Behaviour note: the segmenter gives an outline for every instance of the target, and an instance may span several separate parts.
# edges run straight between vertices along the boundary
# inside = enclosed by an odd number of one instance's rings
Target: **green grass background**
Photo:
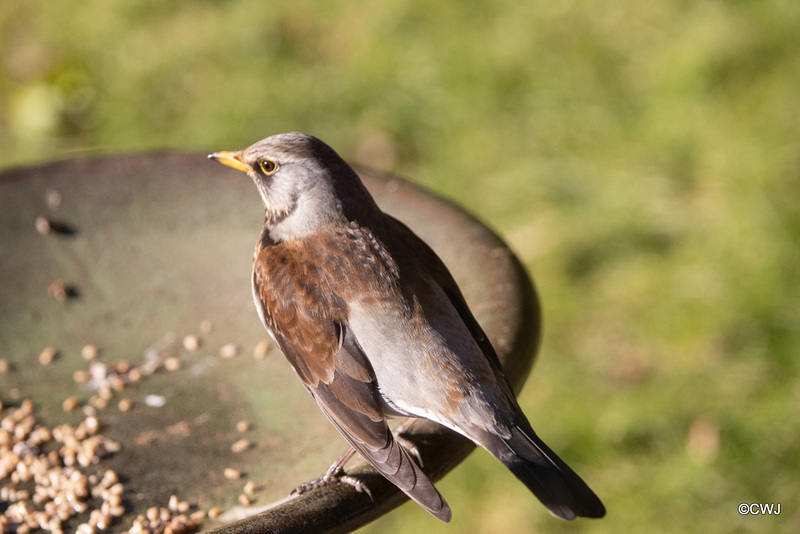
[[[794,0],[761,1],[568,2],[454,1],[334,2],[314,1],[81,1],[8,0],[0,3],[0,166],[85,155],[157,149],[238,149],[277,131],[302,130],[324,139],[346,157],[403,174],[469,208],[504,236],[525,262],[539,285],[545,313],[544,345],[520,401],[541,435],[587,479],[608,505],[607,519],[566,523],[552,518],[511,474],[480,450],[438,485],[455,511],[452,525],[443,526],[410,504],[363,530],[370,533],[615,532],[797,532],[800,528],[800,177],[800,4]],[[780,516],[740,516],[739,502],[782,503]]]

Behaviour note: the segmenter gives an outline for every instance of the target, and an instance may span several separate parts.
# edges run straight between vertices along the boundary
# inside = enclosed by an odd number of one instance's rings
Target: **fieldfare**
[[[298,132],[271,136],[241,151],[212,153],[209,157],[250,175],[264,203],[266,221],[255,249],[251,288],[260,318],[324,414],[359,454],[407,495],[440,520],[449,521],[452,514],[447,503],[387,425],[387,416],[424,417],[454,430],[483,447],[511,470],[556,517],[602,517],[606,510],[596,494],[534,432],[518,404],[492,345],[475,319],[454,279],[434,251],[405,225],[381,211],[353,169],[332,148],[316,138]]]

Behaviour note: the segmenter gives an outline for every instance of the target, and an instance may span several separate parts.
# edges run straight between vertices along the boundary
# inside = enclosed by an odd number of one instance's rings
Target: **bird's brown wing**
[[[352,446],[378,471],[433,515],[443,521],[449,521],[451,514],[448,505],[427,477],[394,438],[383,413],[380,396],[371,365],[347,325],[347,304],[330,287],[329,275],[335,275],[341,266],[329,265],[324,270],[319,262],[328,259],[324,242],[315,242],[300,248],[282,245],[268,246],[258,250],[253,272],[254,297],[265,326],[271,333],[303,383],[326,416]],[[347,251],[337,250],[337,255],[346,255]]]

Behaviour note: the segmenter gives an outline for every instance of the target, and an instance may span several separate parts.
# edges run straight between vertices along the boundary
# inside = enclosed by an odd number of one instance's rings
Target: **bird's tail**
[[[511,437],[505,438],[495,435],[485,436],[480,444],[515,474],[546,507],[555,516],[569,520],[578,516],[596,518],[603,517],[606,511],[601,501],[582,479],[570,468],[541,440],[527,424],[518,424],[511,428]]]

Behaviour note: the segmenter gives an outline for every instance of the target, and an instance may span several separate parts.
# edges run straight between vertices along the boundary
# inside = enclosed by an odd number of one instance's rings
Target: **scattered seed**
[[[57,190],[53,189],[47,189],[45,192],[45,196],[46,202],[49,207],[53,209],[57,208],[61,205],[62,197],[61,193]]]
[[[146,514],[147,519],[152,522],[157,521],[159,517],[159,511],[157,507],[151,507],[147,509]]]
[[[266,356],[268,352],[269,348],[269,342],[266,340],[262,340],[255,346],[253,354],[255,360],[263,360]]]
[[[192,521],[201,522],[205,519],[207,514],[206,511],[202,510],[198,510],[189,515],[189,517]]]
[[[61,279],[57,279],[48,286],[48,293],[52,295],[57,300],[61,302],[65,302],[69,296],[69,292],[66,285]]]
[[[236,453],[240,453],[245,451],[250,448],[251,444],[249,440],[243,438],[237,441],[233,444],[231,448],[232,452]]]
[[[43,365],[49,365],[56,358],[57,352],[55,348],[51,346],[48,346],[40,353],[39,358],[39,362]]]
[[[208,334],[212,331],[213,327],[213,325],[211,321],[207,319],[206,319],[202,321],[201,322],[199,326],[200,331],[204,334]]]
[[[79,384],[88,382],[92,377],[88,371],[84,370],[78,370],[73,373],[73,380]]]
[[[218,518],[221,514],[221,508],[217,506],[216,506],[209,509],[207,515],[209,518],[214,519]]]
[[[224,473],[224,477],[227,479],[232,480],[236,480],[241,478],[241,472],[238,470],[231,468],[225,468]]]
[[[145,398],[145,404],[150,407],[163,407],[166,403],[166,399],[164,396],[156,395],[147,395]]]
[[[110,489],[116,487],[119,483],[119,478],[117,473],[112,469],[107,469],[103,474],[101,481],[101,485],[106,488]],[[121,489],[122,489],[120,484],[119,491],[113,493],[118,495],[122,493]]]
[[[135,368],[130,370],[128,374],[128,378],[131,383],[139,382],[141,380],[142,374],[140,370]]]
[[[92,434],[96,433],[100,428],[100,422],[94,417],[89,416],[85,419],[83,423],[88,431]]]
[[[229,343],[222,346],[218,354],[223,358],[231,358],[235,357],[238,353],[238,348],[234,343]]]
[[[67,424],[58,425],[51,430],[36,421],[32,401],[25,399],[2,420],[0,432],[0,479],[5,481],[0,490],[0,500],[7,503],[0,514],[0,532],[28,532],[41,529],[56,533],[62,532],[65,522],[80,523],[75,531],[88,534],[112,525],[116,517],[124,514],[121,497],[122,490],[115,493],[101,486],[96,475],[87,475],[84,468],[95,465],[105,456],[119,450],[119,445],[99,434],[100,426],[96,420],[86,419],[74,427]],[[116,473],[107,471],[102,479],[104,483],[116,480]],[[97,498],[98,509],[90,510],[89,500]],[[24,490],[16,484],[26,484]],[[65,405],[73,402],[67,398]]]
[[[199,338],[194,335],[186,335],[183,340],[183,345],[185,349],[191,352],[194,352],[198,350],[200,345]]]
[[[65,411],[73,411],[77,408],[79,403],[79,398],[72,396],[65,399],[62,403],[62,409]]]
[[[96,359],[99,354],[99,350],[96,346],[92,345],[85,345],[81,350],[81,355],[84,360],[91,361]]]
[[[251,480],[246,483],[243,489],[244,494],[252,496],[254,494],[255,490],[255,482]]]
[[[241,433],[247,432],[251,428],[251,424],[248,421],[242,420],[238,422],[237,421],[236,427],[237,431]]]
[[[53,230],[53,226],[51,222],[47,217],[43,216],[38,216],[35,220],[35,225],[36,229],[40,234],[45,235],[51,233]]]
[[[106,396],[110,399],[113,395],[111,391],[112,389],[119,392],[125,389],[126,381],[120,376],[112,376],[108,378],[108,383],[101,386],[100,390],[102,395]]]
[[[96,415],[112,398],[115,390],[122,391],[129,383],[141,380],[142,372],[125,360],[107,364],[97,361],[100,351],[95,345],[87,344],[81,348],[81,357],[90,363],[88,370],[75,371],[72,379],[77,383],[90,383],[98,391],[80,408],[86,418],[75,427],[63,424],[51,429],[37,423],[33,415],[34,405],[29,399],[22,400],[17,408],[6,409],[0,421],[0,502],[7,504],[0,511],[0,533],[6,532],[9,525],[13,532],[24,533],[42,529],[59,534],[69,527],[80,534],[94,534],[116,526],[126,512],[123,502],[124,487],[114,470],[106,470],[90,475],[86,471],[90,468],[95,471],[102,458],[120,450],[120,444],[101,435],[102,427]],[[197,532],[204,517],[220,517],[220,508],[215,506],[208,512],[198,510],[190,514],[192,505],[173,496],[166,507],[149,509],[146,515],[138,515],[126,534],[176,534]],[[47,347],[38,355],[41,365],[47,365],[58,359],[58,351],[53,347]],[[180,369],[180,360],[176,357],[158,356],[158,366],[170,370]],[[74,411],[82,406],[78,396],[70,396],[62,401],[63,411]],[[242,504],[249,504],[255,487],[254,483],[247,483],[239,499]],[[148,395],[144,402],[151,406],[164,406],[166,398],[159,395]],[[121,412],[132,410],[133,400],[124,397],[116,404]],[[241,452],[252,446],[248,440],[242,439],[233,444],[232,451]],[[225,357],[235,356],[239,349],[233,344],[228,344],[219,352]],[[232,480],[242,478],[242,472],[228,467],[224,472],[225,477]],[[10,365],[8,360],[0,359],[0,372],[8,372]],[[10,399],[20,400],[19,391],[15,388],[7,392]],[[249,429],[249,423],[242,421],[236,427],[242,431]],[[65,299],[69,292],[61,283]],[[0,401],[0,412],[5,409]]]
[[[252,502],[249,496],[245,494],[241,494],[238,499],[240,503],[244,506],[249,506]]]
[[[108,402],[108,400],[102,397],[98,396],[92,396],[89,400],[89,405],[99,410],[106,409]]]

